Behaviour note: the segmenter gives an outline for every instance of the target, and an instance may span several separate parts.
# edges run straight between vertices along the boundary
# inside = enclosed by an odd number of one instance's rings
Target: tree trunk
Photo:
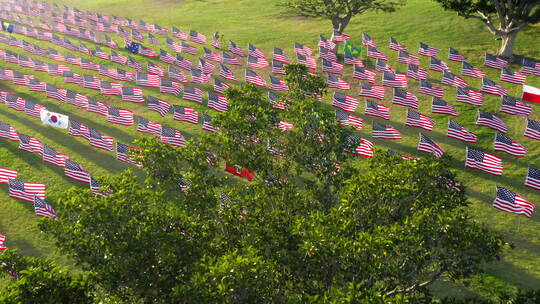
[[[342,34],[344,30],[348,24],[352,16],[345,16],[347,17],[339,18],[341,17],[336,17],[332,18],[333,31],[336,33]],[[334,52],[338,58],[339,60],[338,52],[339,46],[339,42],[336,42],[336,48],[335,46]]]
[[[512,58],[513,56],[513,50],[516,38],[519,32],[518,31],[514,31],[507,34],[502,35],[502,41],[501,46],[497,54],[498,56],[508,58]]]

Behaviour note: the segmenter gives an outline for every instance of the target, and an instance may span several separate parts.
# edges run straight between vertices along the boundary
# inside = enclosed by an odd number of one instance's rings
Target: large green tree
[[[229,112],[215,116],[213,122],[220,131],[191,141],[185,148],[178,148],[162,144],[155,139],[142,138],[140,157],[148,177],[142,184],[130,172],[101,179],[105,196],[95,196],[90,191],[69,190],[56,203],[61,218],[42,222],[42,229],[54,237],[57,246],[88,271],[105,291],[128,302],[157,303],[275,303],[316,301],[321,302],[387,302],[423,297],[427,286],[439,278],[461,279],[480,272],[482,264],[497,258],[504,244],[501,238],[469,218],[465,194],[444,162],[429,158],[415,162],[379,152],[374,160],[359,159],[350,153],[359,143],[353,129],[341,126],[330,108],[316,100],[316,96],[325,94],[324,80],[309,74],[303,65],[287,66],[289,91],[280,101],[287,111],[276,110],[268,102],[264,93],[251,85],[229,89],[226,94],[230,101]],[[225,163],[255,170],[255,181],[248,182],[221,171]],[[292,123],[293,129],[284,132],[278,128],[281,120]]]
[[[516,39],[519,32],[528,25],[540,22],[540,0],[434,0],[439,3],[444,9],[456,11],[461,17],[477,19],[484,23],[492,34],[502,38],[502,43],[497,55],[509,58],[513,58],[513,51]]]

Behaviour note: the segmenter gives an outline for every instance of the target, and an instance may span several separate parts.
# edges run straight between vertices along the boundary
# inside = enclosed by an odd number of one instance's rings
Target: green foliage
[[[425,287],[441,276],[456,280],[481,272],[482,264],[498,258],[504,244],[501,238],[469,218],[464,190],[448,170],[446,162],[431,158],[414,162],[383,154],[369,162],[369,169],[354,160],[349,151],[359,143],[350,129],[341,126],[330,109],[318,102],[316,96],[325,94],[323,79],[308,75],[305,66],[292,65],[287,68],[290,92],[282,98],[290,109],[277,113],[258,89],[251,85],[227,90],[230,106],[229,113],[215,116],[215,124],[221,132],[204,136],[183,148],[176,148],[146,139],[138,141],[143,150],[138,153],[147,177],[142,186],[130,172],[101,180],[107,197],[93,195],[88,191],[68,190],[57,203],[61,219],[42,221],[41,228],[55,238],[57,246],[93,275],[106,292],[127,302],[170,303],[355,302],[402,302],[427,299]],[[250,183],[216,171],[224,162],[245,166],[255,171],[255,180]],[[276,128],[280,118],[294,124],[293,130],[283,132]]]
[[[43,258],[25,257],[17,253],[16,250],[7,250],[0,255],[0,273],[5,274],[10,274],[14,277],[6,287],[0,291],[0,303],[6,304],[11,303],[42,303],[46,304],[71,303],[94,303],[94,292],[93,285],[87,276],[70,274],[66,269],[62,269],[58,267],[52,262]]]

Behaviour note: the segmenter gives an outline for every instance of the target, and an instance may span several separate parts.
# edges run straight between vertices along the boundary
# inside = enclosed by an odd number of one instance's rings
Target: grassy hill
[[[488,295],[517,288],[537,288],[540,284],[540,214],[530,219],[501,212],[491,207],[496,185],[505,186],[533,202],[540,202],[540,192],[522,186],[528,165],[540,167],[540,142],[522,136],[526,122],[526,118],[500,114],[509,126],[508,136],[529,148],[529,154],[521,159],[497,153],[505,162],[503,177],[495,177],[483,172],[464,169],[465,149],[464,143],[446,137],[447,116],[433,113],[437,126],[428,135],[454,157],[452,165],[466,186],[471,200],[471,214],[507,238],[516,248],[506,251],[502,261],[486,266],[486,275],[474,279],[470,287],[465,288],[442,281],[432,288],[436,294],[461,295],[471,293]],[[319,34],[330,36],[330,21],[303,18],[289,14],[278,0],[241,1],[223,0],[187,0],[181,1],[161,0],[98,0],[90,1],[76,0],[51,2],[107,14],[112,14],[137,20],[141,19],[167,27],[174,25],[185,31],[193,29],[205,34],[209,39],[216,30],[223,34],[223,45],[231,39],[244,48],[249,41],[271,56],[273,47],[282,47],[292,57],[293,42],[299,42],[316,49]],[[483,52],[495,52],[499,44],[480,22],[462,19],[449,12],[445,12],[430,0],[409,0],[407,5],[397,12],[390,14],[367,14],[354,18],[345,32],[351,35],[353,44],[360,45],[362,32],[367,32],[373,37],[381,50],[390,56],[389,64],[404,73],[407,67],[397,63],[396,53],[387,49],[389,36],[395,38],[415,54],[420,40],[440,49],[440,58],[446,60],[449,45],[456,48],[476,66],[481,67]],[[66,132],[44,127],[38,121],[4,106],[0,106],[0,121],[9,122],[19,131],[34,136],[80,163],[93,174],[118,173],[131,166],[114,160],[114,154],[95,149],[82,139],[68,136]],[[61,254],[55,252],[49,240],[37,230],[31,204],[7,198],[7,186],[1,186],[0,199],[4,207],[0,209],[0,233],[7,234],[9,247],[18,248],[25,254],[49,256],[69,264]],[[47,183],[47,197],[53,202],[58,193],[69,186],[87,187],[79,183],[67,180],[60,169],[44,163],[36,156],[17,149],[16,144],[0,139],[0,166],[18,170],[22,180]],[[135,131],[135,127],[124,127],[107,123],[105,119],[96,114],[86,112],[68,104],[61,104],[45,97],[45,93],[36,93],[0,80],[0,89],[15,92],[20,96],[47,106],[51,110],[63,113],[127,144],[142,134]],[[87,95],[114,106],[130,109],[148,119],[178,128],[188,137],[203,134],[199,126],[173,121],[170,115],[163,117],[141,105],[122,102],[119,97],[104,97],[75,85],[64,84],[61,77],[53,77],[11,64],[1,65],[28,74],[35,73],[37,78]],[[356,114],[364,119],[364,129],[359,133],[381,147],[417,155],[418,129],[404,126],[405,108],[393,105],[390,123],[402,133],[403,139],[395,141],[371,140],[370,135],[373,118],[360,114],[364,107],[362,102]],[[459,122],[479,136],[479,143],[473,146],[492,153],[494,130],[474,125],[477,108],[470,105],[455,103],[455,90],[445,87],[446,93],[444,99],[454,104],[460,113]],[[540,59],[540,50],[537,46],[540,35],[540,27],[532,27],[519,35],[515,53]],[[155,89],[145,89],[146,93],[166,100],[174,104],[187,105],[211,113],[205,106],[160,93]],[[409,80],[410,90],[420,98],[420,113],[430,113],[431,98],[417,93],[417,82]],[[486,95],[482,110],[496,113],[500,107],[500,99]],[[358,93],[358,82],[351,78],[351,67],[347,67],[344,76],[353,85],[352,96]],[[519,96],[522,88],[503,82],[511,95]],[[500,77],[496,70],[485,68],[489,78],[497,81]],[[527,84],[540,87],[540,77],[529,76]],[[540,120],[540,106],[533,106],[532,119]],[[430,72],[431,81],[439,85],[441,73]],[[20,38],[49,48],[50,44],[16,35]],[[479,89],[481,80],[466,78],[473,88]],[[460,74],[460,64],[448,62],[453,72]],[[391,90],[387,89],[384,103],[390,106]],[[0,48],[25,53],[20,49],[0,44]],[[236,75],[241,79],[243,68],[233,68]],[[73,71],[81,74],[90,73],[70,65]],[[90,59],[116,67],[121,66],[99,59]],[[423,57],[421,66],[427,68],[427,61]],[[186,55],[190,60],[198,57]],[[261,74],[268,75],[268,68]],[[36,55],[24,53],[32,58]],[[115,36],[120,45],[122,40]],[[201,86],[208,90],[210,86]],[[368,60],[368,65],[375,62]]]

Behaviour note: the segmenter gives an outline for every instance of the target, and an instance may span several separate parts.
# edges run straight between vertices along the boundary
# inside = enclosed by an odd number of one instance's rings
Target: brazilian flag
[[[361,48],[353,46],[349,41],[350,40],[346,40],[344,46],[344,53],[348,55],[352,56],[356,58],[360,57],[361,52]]]
[[[3,31],[6,31],[10,33],[13,33],[14,29],[14,25],[8,23],[4,21],[1,21],[1,26]]]

